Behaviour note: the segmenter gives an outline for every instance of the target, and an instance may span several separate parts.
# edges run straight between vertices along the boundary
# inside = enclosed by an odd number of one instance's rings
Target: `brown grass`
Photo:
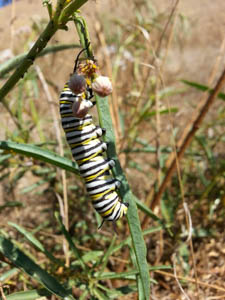
[[[224,38],[225,28],[224,14],[225,4],[224,0],[198,0],[180,1],[175,26],[170,22],[162,40],[158,52],[159,38],[168,21],[172,9],[177,1],[149,1],[156,13],[151,15],[144,8],[145,1],[115,1],[105,1],[91,2],[83,10],[89,26],[94,50],[103,74],[110,74],[114,80],[113,116],[121,151],[130,145],[134,148],[138,147],[132,138],[135,134],[148,141],[150,145],[171,146],[171,125],[168,115],[157,115],[157,128],[155,117],[135,127],[135,131],[129,131],[132,123],[150,96],[166,87],[185,88],[179,80],[183,78],[206,84],[214,64]],[[174,237],[163,231],[145,239],[148,249],[148,259],[151,264],[171,264],[171,258],[174,253],[178,253],[180,258],[176,271],[184,289],[190,299],[225,299],[224,292],[225,288],[224,281],[225,272],[224,263],[224,224],[218,211],[219,218],[215,215],[209,220],[209,204],[219,197],[216,193],[203,199],[198,209],[194,210],[194,206],[198,199],[193,190],[203,193],[204,189],[201,182],[186,182],[184,194],[192,216],[192,222],[195,229],[212,229],[215,235],[193,236],[193,251],[196,262],[197,278],[199,289],[197,293],[194,278],[194,265],[192,257],[179,254],[184,247],[191,251],[179,235],[185,226],[185,213],[181,206],[177,207],[174,223]],[[11,230],[6,222],[11,221],[32,229],[48,220],[54,225],[53,210],[57,204],[54,190],[48,190],[41,196],[20,194],[21,188],[40,180],[29,171],[10,194],[8,190],[10,183],[4,180],[0,188],[0,205],[10,200],[23,201],[25,208],[7,209],[1,217],[0,227],[7,231]],[[0,30],[1,36],[0,51],[10,49],[13,54],[22,53],[29,43],[35,40],[35,34],[31,28],[34,18],[40,25],[42,18],[47,18],[47,14],[40,1],[23,0],[14,3],[14,12],[10,5],[0,10]],[[156,154],[143,153],[121,154],[121,159],[134,192],[143,202],[147,197],[151,198],[153,193],[149,194],[157,185],[152,184],[163,179],[154,166]],[[40,66],[47,82],[51,82],[49,89],[52,99],[57,103],[59,92],[72,70],[76,51],[69,50],[61,54],[56,54],[36,60],[36,64]],[[194,112],[200,98],[200,91],[188,90],[159,101],[158,108],[169,105],[178,107],[178,113],[170,115],[172,124],[177,131],[178,140],[187,124],[192,122]],[[159,283],[153,286],[152,299],[184,299],[173,273],[158,271],[151,274]],[[50,139],[55,140],[55,129],[49,125],[49,108],[44,91],[39,81],[40,94],[38,99],[34,97],[41,120],[42,129],[47,128],[46,134]],[[205,136],[217,117],[218,111],[224,103],[217,99],[206,116],[202,131]],[[180,162],[181,174],[195,173],[201,165],[207,165],[206,159],[198,162],[184,156],[184,161]],[[77,36],[71,23],[69,32],[59,31],[51,42],[73,43],[77,41]],[[16,127],[7,111],[2,107],[0,139],[6,139],[6,128],[12,130]],[[78,216],[85,219],[94,232],[92,216],[83,212],[79,204],[79,196],[73,206]],[[137,28],[137,13],[144,18],[144,24],[150,33],[150,43]],[[127,265],[128,252],[124,251],[120,262],[112,263],[117,271],[125,270]],[[174,180],[168,182],[170,196],[176,201],[180,191]],[[219,142],[213,149],[219,164],[223,156],[224,146]],[[215,85],[225,65],[224,53],[221,53],[222,59],[211,85]],[[118,111],[123,112],[125,136],[121,138],[123,132],[118,126]],[[58,236],[51,232],[45,232],[50,239],[48,243],[52,245],[57,242]],[[16,100],[16,91],[8,97],[10,110],[14,107]],[[69,183],[78,182],[80,197],[85,194],[82,184],[74,179],[69,178]],[[134,162],[142,167],[143,173],[130,167],[129,162]],[[135,32],[137,37],[128,45],[122,43]],[[107,44],[116,45],[114,50],[105,55]],[[70,224],[78,219],[74,212],[69,213]],[[38,142],[40,137],[34,128],[32,140]],[[214,134],[223,134],[224,127],[217,126]],[[205,173],[209,181],[215,179],[206,168]],[[84,248],[93,250],[96,246],[89,242]],[[25,112],[28,105],[29,97],[24,100]],[[161,215],[157,199],[156,214]],[[153,69],[139,63],[153,64]],[[162,159],[162,153],[158,152],[157,160]],[[225,209],[222,197],[220,209]],[[91,206],[87,202],[87,211],[91,211]],[[143,91],[140,96],[135,96],[138,91]],[[15,170],[10,169],[12,179]],[[125,299],[137,299],[135,295]],[[111,227],[105,231],[110,235]],[[148,224],[152,225],[152,221],[146,220]],[[121,283],[117,281],[115,285],[119,286]],[[181,23],[181,15],[185,17]],[[147,46],[143,51],[142,45]],[[23,289],[20,284],[18,290]],[[159,81],[154,85],[154,80]],[[13,286],[13,291],[18,289]],[[131,55],[132,59],[126,59]],[[25,162],[21,159],[21,165]],[[116,62],[120,63],[118,68]],[[153,105],[152,110],[156,109]]]

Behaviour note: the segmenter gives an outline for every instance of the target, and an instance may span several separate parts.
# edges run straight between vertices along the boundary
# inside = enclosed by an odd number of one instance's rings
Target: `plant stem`
[[[161,184],[158,191],[154,196],[153,200],[151,204],[151,209],[154,210],[155,206],[159,203],[160,199],[168,184],[175,170],[177,160],[179,161],[180,161],[186,149],[190,143],[196,132],[199,128],[202,122],[208,111],[216,99],[217,96],[222,88],[225,84],[225,69],[224,69],[215,87],[204,104],[200,109],[198,113],[195,117],[191,123],[191,127],[189,131],[186,135],[184,139],[182,144],[178,150],[177,148],[177,159],[176,158],[176,157],[173,159]]]
[[[89,0],[78,0],[74,1],[69,4],[63,9],[66,0],[58,0],[57,7],[53,20],[50,20],[45,29],[39,37],[34,45],[23,60],[19,66],[11,76],[0,90],[0,101],[1,101],[24,75],[28,69],[33,63],[35,59],[45,47],[51,38],[59,28],[64,28],[69,19],[74,12],[79,9],[82,5]],[[59,13],[60,10],[60,15]]]
[[[71,15],[71,14],[75,12],[89,0],[77,0],[77,1],[69,3],[68,6],[66,6],[61,15],[59,18],[59,25],[64,25],[68,19]]]
[[[90,38],[86,22],[85,22],[84,18],[83,18],[76,13],[74,15],[74,21],[80,40],[80,42],[83,48],[86,49],[87,57],[88,58],[94,58],[91,45],[90,40]]]
[[[21,78],[23,78],[24,74],[33,63],[36,57],[45,47],[50,39],[54,35],[57,30],[57,26],[52,22],[54,21],[50,21],[47,26],[38,39],[34,45],[23,60],[19,66],[12,75],[7,81],[1,89],[0,92],[0,102],[16,84],[19,80]]]
[[[6,74],[18,66],[21,62],[28,54],[29,53],[22,53],[24,54],[19,54],[19,55],[8,60],[0,65],[0,78],[1,78]],[[46,55],[50,53],[54,53],[60,51],[62,51],[68,49],[78,48],[81,47],[77,44],[65,44],[57,45],[59,44],[55,45],[54,45],[47,47],[40,52],[36,57],[40,57]]]

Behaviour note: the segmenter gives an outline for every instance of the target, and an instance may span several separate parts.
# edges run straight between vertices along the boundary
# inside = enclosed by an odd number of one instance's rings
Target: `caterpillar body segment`
[[[74,103],[82,103],[78,105],[87,105],[88,109],[89,109],[96,103],[90,100],[93,96],[92,90],[88,84],[85,92],[78,94],[74,94],[70,89],[66,83],[60,97],[60,107],[61,121],[66,137],[68,143],[71,149],[72,154],[78,165],[80,173],[84,180],[85,181],[86,189],[92,201],[94,207],[104,220],[102,221],[115,221],[121,218],[127,213],[128,205],[127,203],[122,203],[117,193],[117,190],[121,183],[113,177],[110,170],[115,166],[114,160],[105,158],[104,152],[107,150],[107,144],[100,139],[105,132],[105,130],[93,124],[92,117],[91,115],[87,114],[81,118],[76,116],[73,111]]]

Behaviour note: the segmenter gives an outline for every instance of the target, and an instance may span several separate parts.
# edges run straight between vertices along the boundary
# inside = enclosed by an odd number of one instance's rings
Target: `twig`
[[[203,120],[208,111],[214,102],[219,92],[225,83],[225,69],[224,69],[215,87],[212,91],[212,92],[208,97],[206,101],[199,111],[197,115],[191,124],[192,124],[190,130],[187,134],[182,144],[178,150],[177,151],[177,157],[179,161],[182,157],[186,148],[187,148]],[[173,159],[172,163],[171,163],[160,187],[158,191],[155,195],[152,202],[151,207],[153,211],[156,205],[157,205],[171,178],[175,169],[176,165],[176,159]]]
[[[154,66],[154,64],[157,58],[159,57],[161,49],[163,39],[174,15],[176,11],[180,0],[176,0],[176,2],[172,8],[172,9],[168,18],[166,25],[165,25],[163,30],[160,36],[158,44],[156,50],[152,53],[154,54],[152,59],[150,63],[151,66]],[[144,79],[143,78],[143,83],[144,83],[140,92],[140,94],[139,98],[143,98],[143,94],[145,90],[145,83],[149,77],[151,73],[152,69],[153,68],[148,68],[148,71]]]
[[[13,113],[8,104],[5,100],[4,98],[1,103],[5,108],[10,115],[11,118],[17,127],[18,129],[22,129],[22,127],[20,123]]]
[[[224,38],[221,44],[219,52],[216,58],[215,64],[214,65],[211,71],[211,73],[208,80],[207,85],[210,86],[212,85],[214,81],[220,65],[221,65],[221,60],[223,59],[223,55],[225,47],[225,38]],[[179,148],[181,146],[185,139],[189,131],[190,131],[192,122],[189,122],[185,128],[184,129],[182,135],[179,139],[178,143],[177,144],[177,148]],[[206,100],[206,97],[207,93],[203,93],[203,94],[199,101],[197,102],[199,103],[196,108],[196,111],[194,115],[195,116],[200,108],[203,106]],[[174,159],[174,153],[171,153],[171,154],[167,160],[166,165],[169,166],[171,166],[170,165]]]
[[[219,286],[214,284],[209,284],[198,280],[198,284],[202,286],[204,286],[215,289],[221,291],[225,292],[225,288]],[[175,278],[174,274],[169,273],[164,271],[157,270],[153,272],[166,276],[170,277]],[[188,277],[178,276],[177,274],[177,278],[181,280],[184,280],[190,282],[195,283],[195,279],[193,279]]]
[[[174,277],[177,283],[179,288],[184,296],[187,300],[190,300],[189,296],[187,295],[180,283],[177,276],[176,267],[176,255],[174,255],[173,258],[173,263]]]
[[[23,78],[24,74],[33,63],[36,57],[42,50],[47,44],[50,39],[55,33],[57,30],[57,26],[54,25],[53,21],[50,21],[45,29],[29,52],[23,60],[21,64],[19,66],[7,81],[1,89],[0,92],[0,102],[16,84],[19,80],[19,79]]]
[[[41,71],[40,67],[36,65],[35,68],[39,78],[42,84],[44,91],[46,95],[47,101],[50,107],[51,112],[52,112],[54,128],[55,128],[56,137],[59,147],[59,155],[64,156],[63,146],[61,138],[60,130],[58,122],[58,120],[54,105],[54,101],[53,100],[46,81]],[[66,175],[65,170],[61,170],[60,172],[61,174],[63,186],[63,208],[64,212],[62,216],[63,222],[65,226],[65,227],[68,231],[69,226],[68,215],[68,205],[67,188]],[[69,266],[69,253],[68,244],[64,238],[64,246],[66,261],[66,265]]]
[[[156,153],[157,171],[157,181],[158,185],[156,186],[160,186],[161,182],[161,162],[160,164],[161,158],[160,139],[161,123],[160,112],[160,108],[159,91],[160,79],[158,75],[156,81],[155,96],[155,100],[156,118]]]
[[[6,300],[6,299],[2,286],[0,282],[0,293],[2,297],[2,300]]]
[[[1,101],[24,75],[28,69],[33,63],[38,54],[43,50],[51,38],[59,28],[64,28],[70,17],[74,12],[79,9],[82,5],[89,0],[79,0],[72,2],[63,9],[63,5],[66,0],[58,0],[58,4],[54,18],[54,19],[50,20],[46,27],[24,59],[19,66],[11,76],[0,90],[0,101]],[[58,12],[62,10],[60,15]]]
[[[160,85],[159,84],[159,80],[164,89],[165,87],[163,77],[163,68],[167,57],[168,51],[171,45],[174,29],[178,12],[178,10],[179,0],[177,0],[174,5],[172,9],[169,17],[162,34],[156,51],[151,47],[152,48],[153,58],[152,63],[157,60],[157,56],[159,56],[161,47],[162,39],[162,38],[165,34],[170,23],[172,22],[169,33],[168,32],[169,37],[168,38],[166,48],[165,46],[166,51],[161,64],[156,64],[155,70],[156,69],[157,71],[158,77],[157,75],[157,80],[156,84]],[[155,192],[154,191],[156,187],[157,182],[158,183],[157,187],[158,189],[160,185],[162,180],[159,181],[159,176],[158,176],[155,182],[151,185],[150,190],[147,196],[145,201],[146,205],[150,205],[151,202]],[[147,215],[143,219],[142,223],[142,227],[143,229],[146,225],[149,219]],[[172,125],[171,110],[169,104],[168,106],[170,121],[171,127]],[[174,20],[172,21],[172,16]],[[157,99],[157,94],[156,96],[156,101]],[[175,146],[175,141],[174,144]],[[159,159],[159,154],[158,157]]]

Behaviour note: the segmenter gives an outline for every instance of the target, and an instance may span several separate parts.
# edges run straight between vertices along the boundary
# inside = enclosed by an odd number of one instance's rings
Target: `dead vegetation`
[[[204,107],[209,94],[183,83],[181,79],[215,88],[225,66],[224,52],[225,44],[224,1],[156,1],[122,1],[113,0],[106,5],[101,1],[88,3],[83,11],[88,23],[96,57],[103,73],[112,78],[114,89],[111,104],[111,111],[117,137],[117,147],[120,159],[134,194],[161,218],[169,228],[161,230],[145,237],[149,264],[153,266],[172,265],[173,269],[150,272],[151,276],[158,284],[151,284],[151,299],[186,299],[201,300],[225,299],[224,234],[225,197],[224,118],[225,109],[224,101],[215,94],[214,101],[191,135],[189,144],[185,144],[185,135],[194,123],[194,116],[201,113],[199,103]],[[21,155],[12,155],[0,163],[0,205],[1,213],[0,228],[16,241],[62,281],[67,270],[55,269],[40,252],[34,250],[8,222],[13,222],[35,233],[37,238],[60,259],[68,258],[68,249],[63,251],[63,240],[54,217],[54,210],[60,210],[59,197],[65,196],[65,177],[62,185],[62,175],[55,167]],[[27,75],[6,98],[7,106],[1,104],[0,139],[33,144],[44,144],[46,148],[62,154],[62,147],[58,146],[53,119],[57,105],[59,92],[72,70],[76,51],[67,50],[37,59]],[[26,0],[17,2],[0,10],[0,29],[1,33],[0,60],[24,52],[42,31],[48,15],[39,2]],[[69,233],[79,241],[78,245],[85,253],[107,249],[113,236],[113,226],[108,226],[98,233],[93,210],[80,180],[67,173],[66,180],[69,209],[68,216]],[[39,288],[38,284],[25,275],[19,273],[3,284],[2,295],[32,288]],[[111,257],[106,267],[106,271],[123,272],[128,270],[131,263],[127,246]],[[72,24],[67,31],[59,31],[52,40],[50,44],[79,42]],[[123,222],[118,225],[117,244],[129,235],[127,224]],[[147,215],[140,211],[143,229],[159,225]],[[53,110],[47,100],[46,91],[37,72],[37,67],[43,75],[53,102]],[[106,288],[117,288],[123,285],[124,280],[106,280]],[[173,171],[161,191],[170,165],[174,165]],[[137,294],[133,293],[120,299],[137,299]],[[10,268],[3,264],[0,268],[0,276]],[[184,145],[183,159],[179,159],[179,148]],[[64,144],[65,156],[70,157],[68,149]],[[74,296],[80,296],[80,290],[74,289]],[[223,83],[216,92],[224,92]],[[5,207],[8,203],[14,203],[14,207]],[[173,151],[176,143],[177,154]]]

